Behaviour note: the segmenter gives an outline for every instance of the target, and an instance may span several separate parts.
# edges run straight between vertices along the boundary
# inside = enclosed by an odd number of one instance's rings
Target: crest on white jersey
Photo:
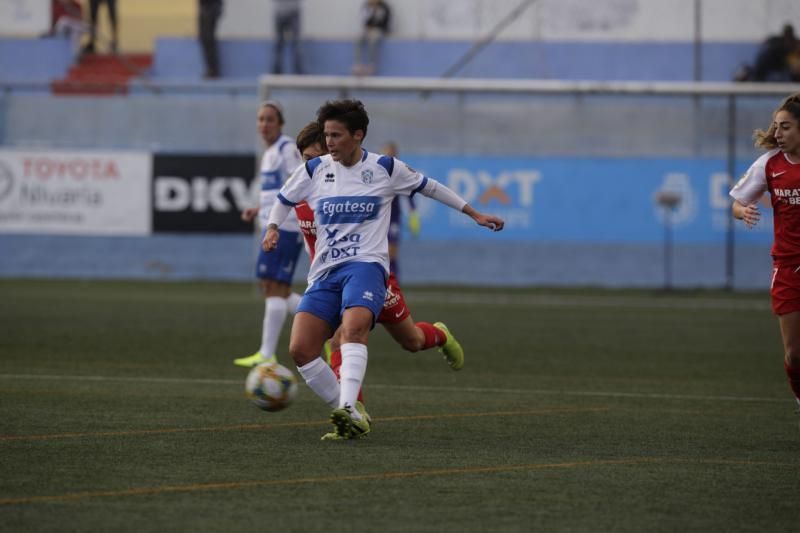
[[[362,170],[361,175],[362,182],[365,184],[371,184],[373,180],[373,173],[371,169],[364,169],[366,170]]]

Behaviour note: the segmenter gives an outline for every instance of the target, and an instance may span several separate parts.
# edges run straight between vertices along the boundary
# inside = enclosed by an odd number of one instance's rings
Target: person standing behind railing
[[[106,5],[106,9],[112,32],[112,36],[110,46],[110,51],[115,54],[118,52],[118,23],[116,5],[116,0],[89,0],[89,40],[82,51],[85,53],[95,53],[95,47],[97,32],[98,13],[101,2]]]
[[[300,45],[301,12],[300,0],[273,0],[276,40],[274,50],[272,73],[277,74],[283,74],[283,57],[285,45],[288,41],[292,49],[293,64],[295,73],[299,75],[303,73]]]
[[[76,55],[80,52],[80,44],[83,34],[87,32],[87,26],[84,20],[82,7],[78,0],[52,0],[51,5],[51,30],[45,35],[49,37],[65,37],[71,40],[73,53]]]
[[[218,44],[216,36],[216,31],[219,19],[221,17],[223,8],[223,0],[199,0],[198,23],[198,33],[203,55],[205,66],[204,78],[209,79],[213,79],[218,78],[220,74]]]
[[[800,56],[800,42],[795,35],[793,26],[787,23],[783,28],[781,34],[768,37],[760,47],[758,53],[752,66],[744,65],[738,70],[734,77],[734,81],[776,82],[800,80],[800,74],[798,64],[798,56]]]
[[[391,14],[390,7],[382,0],[367,0],[361,8],[362,32],[355,45],[354,65],[352,70],[354,75],[371,75],[377,72],[379,56],[379,49],[385,37],[389,33]],[[366,52],[366,62],[362,61]]]

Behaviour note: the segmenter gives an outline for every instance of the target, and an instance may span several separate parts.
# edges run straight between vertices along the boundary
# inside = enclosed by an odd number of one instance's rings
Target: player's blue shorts
[[[260,279],[269,279],[289,284],[291,284],[297,264],[300,252],[303,247],[303,240],[301,232],[291,232],[278,229],[280,235],[276,249],[268,253],[260,250],[257,261],[256,268],[256,277]],[[264,234],[262,231],[262,241]]]
[[[383,307],[386,291],[386,273],[380,264],[372,262],[360,262],[350,261],[330,271],[307,288],[297,308],[297,312],[307,312],[329,323],[333,330],[337,329],[341,322],[341,316],[347,308],[360,306],[369,308],[373,315],[373,327]]]

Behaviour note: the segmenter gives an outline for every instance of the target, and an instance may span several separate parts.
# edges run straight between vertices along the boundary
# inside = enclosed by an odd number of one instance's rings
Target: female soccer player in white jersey
[[[773,266],[771,293],[773,311],[778,317],[784,348],[784,366],[791,388],[800,408],[800,93],[795,93],[784,100],[773,114],[773,120],[767,131],[759,130],[755,131],[756,146],[766,149],[766,153],[755,161],[730,193],[734,200],[732,208],[734,218],[743,220],[748,227],[753,227],[761,219],[757,202],[765,192],[769,192],[774,216],[774,240],[772,248]]]
[[[274,361],[276,346],[288,313],[294,314],[301,296],[291,292],[291,285],[303,240],[295,217],[290,217],[280,225],[281,243],[276,253],[266,254],[261,250],[257,259],[256,273],[261,291],[265,298],[265,307],[260,348],[252,355],[234,360],[235,365],[249,367],[268,361]],[[294,170],[302,164],[299,152],[292,138],[282,133],[284,118],[280,105],[274,101],[266,101],[260,106],[257,116],[257,128],[266,148],[261,160],[260,175],[260,192],[259,207],[245,209],[240,217],[248,223],[258,216],[262,228],[266,228],[266,220],[280,189]]]
[[[377,320],[400,346],[411,353],[438,347],[451,369],[460,370],[464,363],[463,349],[444,323],[415,322],[406,303],[405,298],[391,265],[391,231],[389,241],[390,269],[384,305]],[[326,154],[322,129],[315,120],[309,123],[297,134],[296,143],[304,162]],[[313,260],[316,243],[316,226],[313,212],[305,201],[295,205],[295,210],[308,252]],[[338,329],[331,340],[332,352],[328,361],[338,380],[342,361],[340,347],[340,329]],[[359,391],[356,404],[356,409],[363,409],[363,394]],[[327,433],[322,440],[339,440],[337,433]]]
[[[362,103],[356,100],[328,101],[317,111],[317,120],[322,125],[329,154],[312,160],[296,171],[280,192],[271,212],[262,246],[266,252],[275,249],[279,241],[278,225],[285,220],[293,206],[305,200],[314,212],[318,236],[309,275],[309,285],[298,307],[291,334],[290,351],[299,371],[311,389],[333,408],[331,419],[338,437],[345,439],[357,438],[370,432],[369,421],[353,408],[366,371],[368,336],[384,304],[388,271],[388,243],[389,205],[396,195],[421,193],[464,213],[483,226],[499,232],[505,223],[499,217],[479,213],[449,188],[415,171],[399,160],[364,151],[361,144],[366,135],[369,119]],[[324,342],[341,325],[342,344],[341,387],[332,370],[319,356]]]

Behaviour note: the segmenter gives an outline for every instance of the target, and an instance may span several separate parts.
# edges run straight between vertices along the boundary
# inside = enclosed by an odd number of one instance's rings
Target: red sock
[[[791,388],[797,400],[800,401],[800,368],[793,368],[788,365],[788,363],[784,362],[784,366],[787,377]]]
[[[330,365],[336,376],[337,380],[340,380],[340,368],[342,364],[342,356],[340,350],[336,350],[331,353],[330,360]]]
[[[426,322],[418,322],[414,325],[424,332],[425,340],[423,349],[428,349],[434,347],[443,345],[446,341],[446,336],[444,332],[431,324]]]
[[[342,356],[340,350],[336,350],[331,353],[330,361],[330,365],[336,376],[337,380],[340,380],[340,370],[342,363]],[[363,402],[363,393],[361,389],[360,389],[356,400]]]

